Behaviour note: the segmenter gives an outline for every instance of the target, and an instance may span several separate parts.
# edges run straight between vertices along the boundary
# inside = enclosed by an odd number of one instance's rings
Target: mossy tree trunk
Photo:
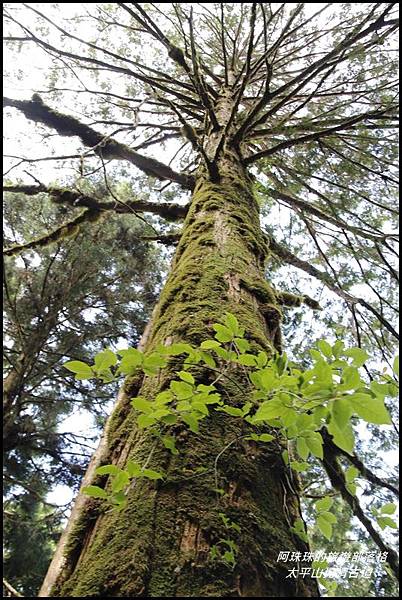
[[[276,561],[280,550],[307,552],[307,546],[290,531],[291,524],[301,515],[294,481],[290,484],[281,456],[281,444],[259,444],[243,439],[247,424],[222,413],[215,413],[200,423],[200,434],[194,434],[186,428],[176,427],[178,455],[172,455],[165,449],[155,449],[149,466],[165,471],[167,478],[161,482],[138,480],[129,492],[127,507],[120,512],[106,512],[92,499],[79,499],[73,520],[59,550],[56,569],[50,570],[40,595],[64,597],[92,597],[259,596],[265,597],[318,596],[317,588],[312,580],[288,578],[288,565]],[[268,248],[260,227],[258,206],[252,191],[252,182],[236,152],[222,152],[219,163],[220,181],[214,184],[203,172],[198,176],[191,203],[169,277],[162,294],[145,341],[145,350],[151,350],[156,344],[183,341],[196,344],[211,336],[211,324],[219,320],[225,311],[233,312],[244,327],[254,350],[272,351],[280,346],[280,313],[274,292],[266,282],[264,274]],[[99,464],[114,463],[123,468],[129,458],[144,463],[154,443],[144,431],[136,429],[134,412],[128,403],[131,397],[139,395],[150,397],[165,386],[179,364],[170,373],[165,371],[162,378],[132,378],[126,381],[119,403],[109,421]],[[239,549],[234,570],[210,556],[210,547],[226,535],[219,512],[223,512],[241,527],[241,533],[235,536]],[[246,398],[241,394],[243,373],[234,369],[229,378],[216,383],[228,403],[243,405]],[[210,383],[217,375],[197,366],[193,372],[198,383]],[[222,452],[217,467],[218,483],[227,493],[217,500],[214,466],[217,456]]]

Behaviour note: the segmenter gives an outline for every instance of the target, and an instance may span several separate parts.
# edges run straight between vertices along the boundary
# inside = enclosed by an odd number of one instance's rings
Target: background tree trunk
[[[175,432],[179,454],[173,457],[166,449],[154,451],[151,466],[165,471],[168,477],[162,482],[137,481],[129,492],[127,507],[121,512],[98,512],[95,500],[87,500],[65,542],[63,567],[52,584],[49,595],[62,597],[81,596],[259,596],[270,597],[319,595],[315,585],[302,579],[286,578],[287,570],[276,561],[280,550],[305,552],[308,547],[289,530],[295,519],[300,516],[298,497],[285,474],[280,445],[270,444],[263,450],[253,442],[239,438],[247,432],[246,423],[216,412],[201,423],[198,436],[179,426]],[[245,328],[253,348],[270,352],[280,345],[280,314],[273,291],[264,279],[264,265],[268,249],[259,224],[258,207],[252,192],[250,179],[237,158],[226,152],[219,166],[222,177],[220,184],[213,184],[199,176],[170,275],[162,293],[145,349],[150,351],[156,344],[182,340],[197,344],[210,335],[209,326],[227,311],[233,312]],[[147,433],[136,428],[134,414],[128,399],[139,394],[150,397],[165,386],[172,374],[164,371],[163,378],[129,378],[125,384],[125,399],[112,414],[107,433],[107,448],[102,461],[123,467],[129,458],[144,463],[154,443]],[[237,564],[234,570],[210,557],[210,547],[226,535],[218,512],[223,512],[239,525]],[[243,404],[245,399],[240,392],[243,374],[237,370],[223,384],[226,402]],[[216,457],[227,446],[218,464],[218,481],[228,494],[218,501],[213,467]],[[217,375],[197,367],[197,381],[209,384]],[[199,468],[208,469],[208,474],[200,475]]]

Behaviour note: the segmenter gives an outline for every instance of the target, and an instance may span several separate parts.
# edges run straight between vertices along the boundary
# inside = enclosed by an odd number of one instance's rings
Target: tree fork
[[[292,533],[291,527],[300,514],[299,499],[282,459],[283,446],[278,442],[263,447],[243,438],[251,429],[247,423],[217,412],[201,422],[199,434],[193,434],[185,427],[175,425],[174,433],[179,454],[173,456],[164,448],[155,447],[155,442],[148,433],[136,428],[134,412],[129,403],[130,397],[140,395],[150,398],[167,386],[180,364],[177,359],[156,377],[127,378],[118,404],[109,420],[101,451],[86,476],[83,484],[105,485],[107,477],[93,477],[96,465],[112,463],[124,468],[128,458],[144,464],[152,451],[150,466],[166,473],[164,482],[139,480],[129,488],[127,507],[120,512],[107,511],[94,500],[78,496],[74,512],[39,597],[108,597],[244,596],[267,597],[315,597],[319,595],[315,580],[287,578],[288,569],[276,561],[280,550],[308,552],[308,546]],[[253,195],[251,181],[238,156],[224,148],[219,160],[220,184],[211,183],[202,173],[198,175],[190,207],[167,281],[144,340],[144,350],[149,351],[157,345],[183,341],[197,345],[210,335],[210,326],[227,311],[234,313],[245,330],[252,348],[270,353],[280,348],[280,309],[274,292],[265,281],[264,268],[269,248],[259,223],[258,205]],[[219,512],[224,513],[242,528],[236,539],[239,548],[234,569],[217,560],[211,561],[210,548],[226,535]],[[235,366],[228,379],[215,383],[227,403],[243,405],[245,398],[240,392],[245,374]],[[198,383],[210,384],[217,375],[197,366],[192,372]],[[215,474],[226,495],[221,497],[216,493]]]

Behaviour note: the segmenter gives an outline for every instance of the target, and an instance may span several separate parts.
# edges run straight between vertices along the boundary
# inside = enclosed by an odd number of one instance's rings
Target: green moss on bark
[[[65,597],[103,596],[108,597],[146,597],[261,595],[268,597],[297,594],[295,582],[278,583],[277,555],[280,550],[306,550],[305,545],[291,534],[285,501],[293,492],[285,489],[284,466],[280,456],[282,448],[279,444],[257,444],[243,439],[250,426],[243,421],[216,412],[200,424],[199,435],[176,427],[178,455],[173,456],[165,448],[158,448],[152,456],[150,467],[166,472],[166,480],[152,484],[141,479],[129,490],[127,507],[120,512],[105,512],[85,531],[86,541],[71,573],[53,595]],[[258,206],[253,194],[251,181],[231,156],[220,167],[222,178],[220,186],[201,179],[197,182],[168,280],[162,293],[146,349],[150,350],[160,343],[182,341],[197,344],[214,334],[211,327],[227,310],[236,315],[246,331],[254,349],[271,351],[278,342],[281,315],[274,290],[264,281],[264,266],[268,249],[259,225]],[[128,458],[144,462],[154,442],[147,433],[136,430],[134,415],[128,410],[129,395],[137,395],[138,382],[131,379],[126,382],[127,400],[112,417],[108,436],[111,461],[123,466]],[[229,535],[218,515],[223,511],[242,528],[236,538],[239,548],[235,570],[211,559],[210,547]],[[169,370],[160,378],[146,378],[139,393],[150,397],[165,385],[170,375]],[[225,399],[233,404],[246,402],[236,385],[225,382]],[[227,494],[220,500],[215,491],[215,459],[228,444],[219,461],[217,475],[219,484]],[[243,376],[240,369],[230,374],[240,386]],[[209,375],[204,371],[204,382],[209,383]]]

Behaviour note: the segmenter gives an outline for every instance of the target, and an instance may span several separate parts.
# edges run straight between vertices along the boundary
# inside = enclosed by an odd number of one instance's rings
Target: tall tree
[[[169,219],[184,218],[171,270],[141,347],[147,353],[171,343],[201,344],[225,312],[233,315],[229,323],[238,334],[244,328],[251,351],[280,358],[282,306],[304,303],[317,310],[319,304],[307,295],[295,296],[273,288],[266,280],[267,259],[273,255],[313,276],[342,298],[351,313],[359,346],[369,333],[377,342],[386,360],[390,357],[395,330],[393,293],[376,288],[371,273],[381,273],[395,281],[394,129],[397,111],[393,35],[397,27],[394,3],[324,6],[315,11],[311,5],[231,4],[210,5],[120,3],[98,6],[82,20],[74,15],[62,25],[54,12],[27,6],[21,15],[12,5],[5,10],[10,28],[7,43],[40,48],[54,61],[51,84],[28,100],[5,98],[4,105],[61,136],[73,137],[80,142],[70,156],[18,157],[23,164],[46,160],[73,161],[79,177],[73,189],[42,183],[7,183],[6,190],[34,195],[41,192],[71,207],[73,218],[43,238],[40,243],[55,241],[60,233],[105,211],[156,213]],[[79,496],[40,596],[317,596],[316,579],[290,577],[277,558],[280,551],[308,552],[304,537],[294,533],[300,515],[298,482],[282,458],[282,443],[263,445],[243,438],[254,431],[253,425],[233,417],[244,405],[245,372],[235,360],[218,379],[212,369],[193,368],[198,385],[214,385],[232,409],[232,417],[216,410],[196,428],[197,410],[188,421],[191,431],[180,421],[173,426],[180,453],[171,455],[168,449],[156,447],[149,430],[137,426],[137,415],[130,407],[131,397],[153,398],[168,387],[184,360],[180,354],[157,376],[149,365],[144,376],[137,372],[128,377],[84,483],[107,483],[95,470],[101,464],[123,469],[129,460],[164,469],[167,478],[155,483],[139,478],[128,489],[124,510],[104,512],[98,501]],[[341,471],[339,455],[354,433],[334,417],[320,429],[325,443],[321,459],[330,480],[388,557],[391,568],[397,572],[396,556],[368,520]],[[140,197],[124,201],[108,179],[111,162],[122,159],[152,177],[192,192],[189,203],[164,203]],[[308,235],[323,266],[317,269],[310,257],[293,251],[298,239],[285,246],[272,229],[261,231],[258,194],[287,205],[294,212],[295,230]],[[235,569],[211,560],[211,551],[232,521],[241,527]],[[105,202],[82,190],[82,181],[93,168],[102,169],[110,199]],[[52,108],[52,103],[68,94],[86,97],[85,119]],[[162,147],[178,137],[185,141],[168,165],[145,152],[155,144]],[[371,293],[354,288],[349,265],[354,261]],[[215,477],[219,458],[219,479],[224,495],[217,508]],[[87,20],[95,25],[94,36],[85,30]],[[7,249],[8,253],[21,251],[21,246]]]

